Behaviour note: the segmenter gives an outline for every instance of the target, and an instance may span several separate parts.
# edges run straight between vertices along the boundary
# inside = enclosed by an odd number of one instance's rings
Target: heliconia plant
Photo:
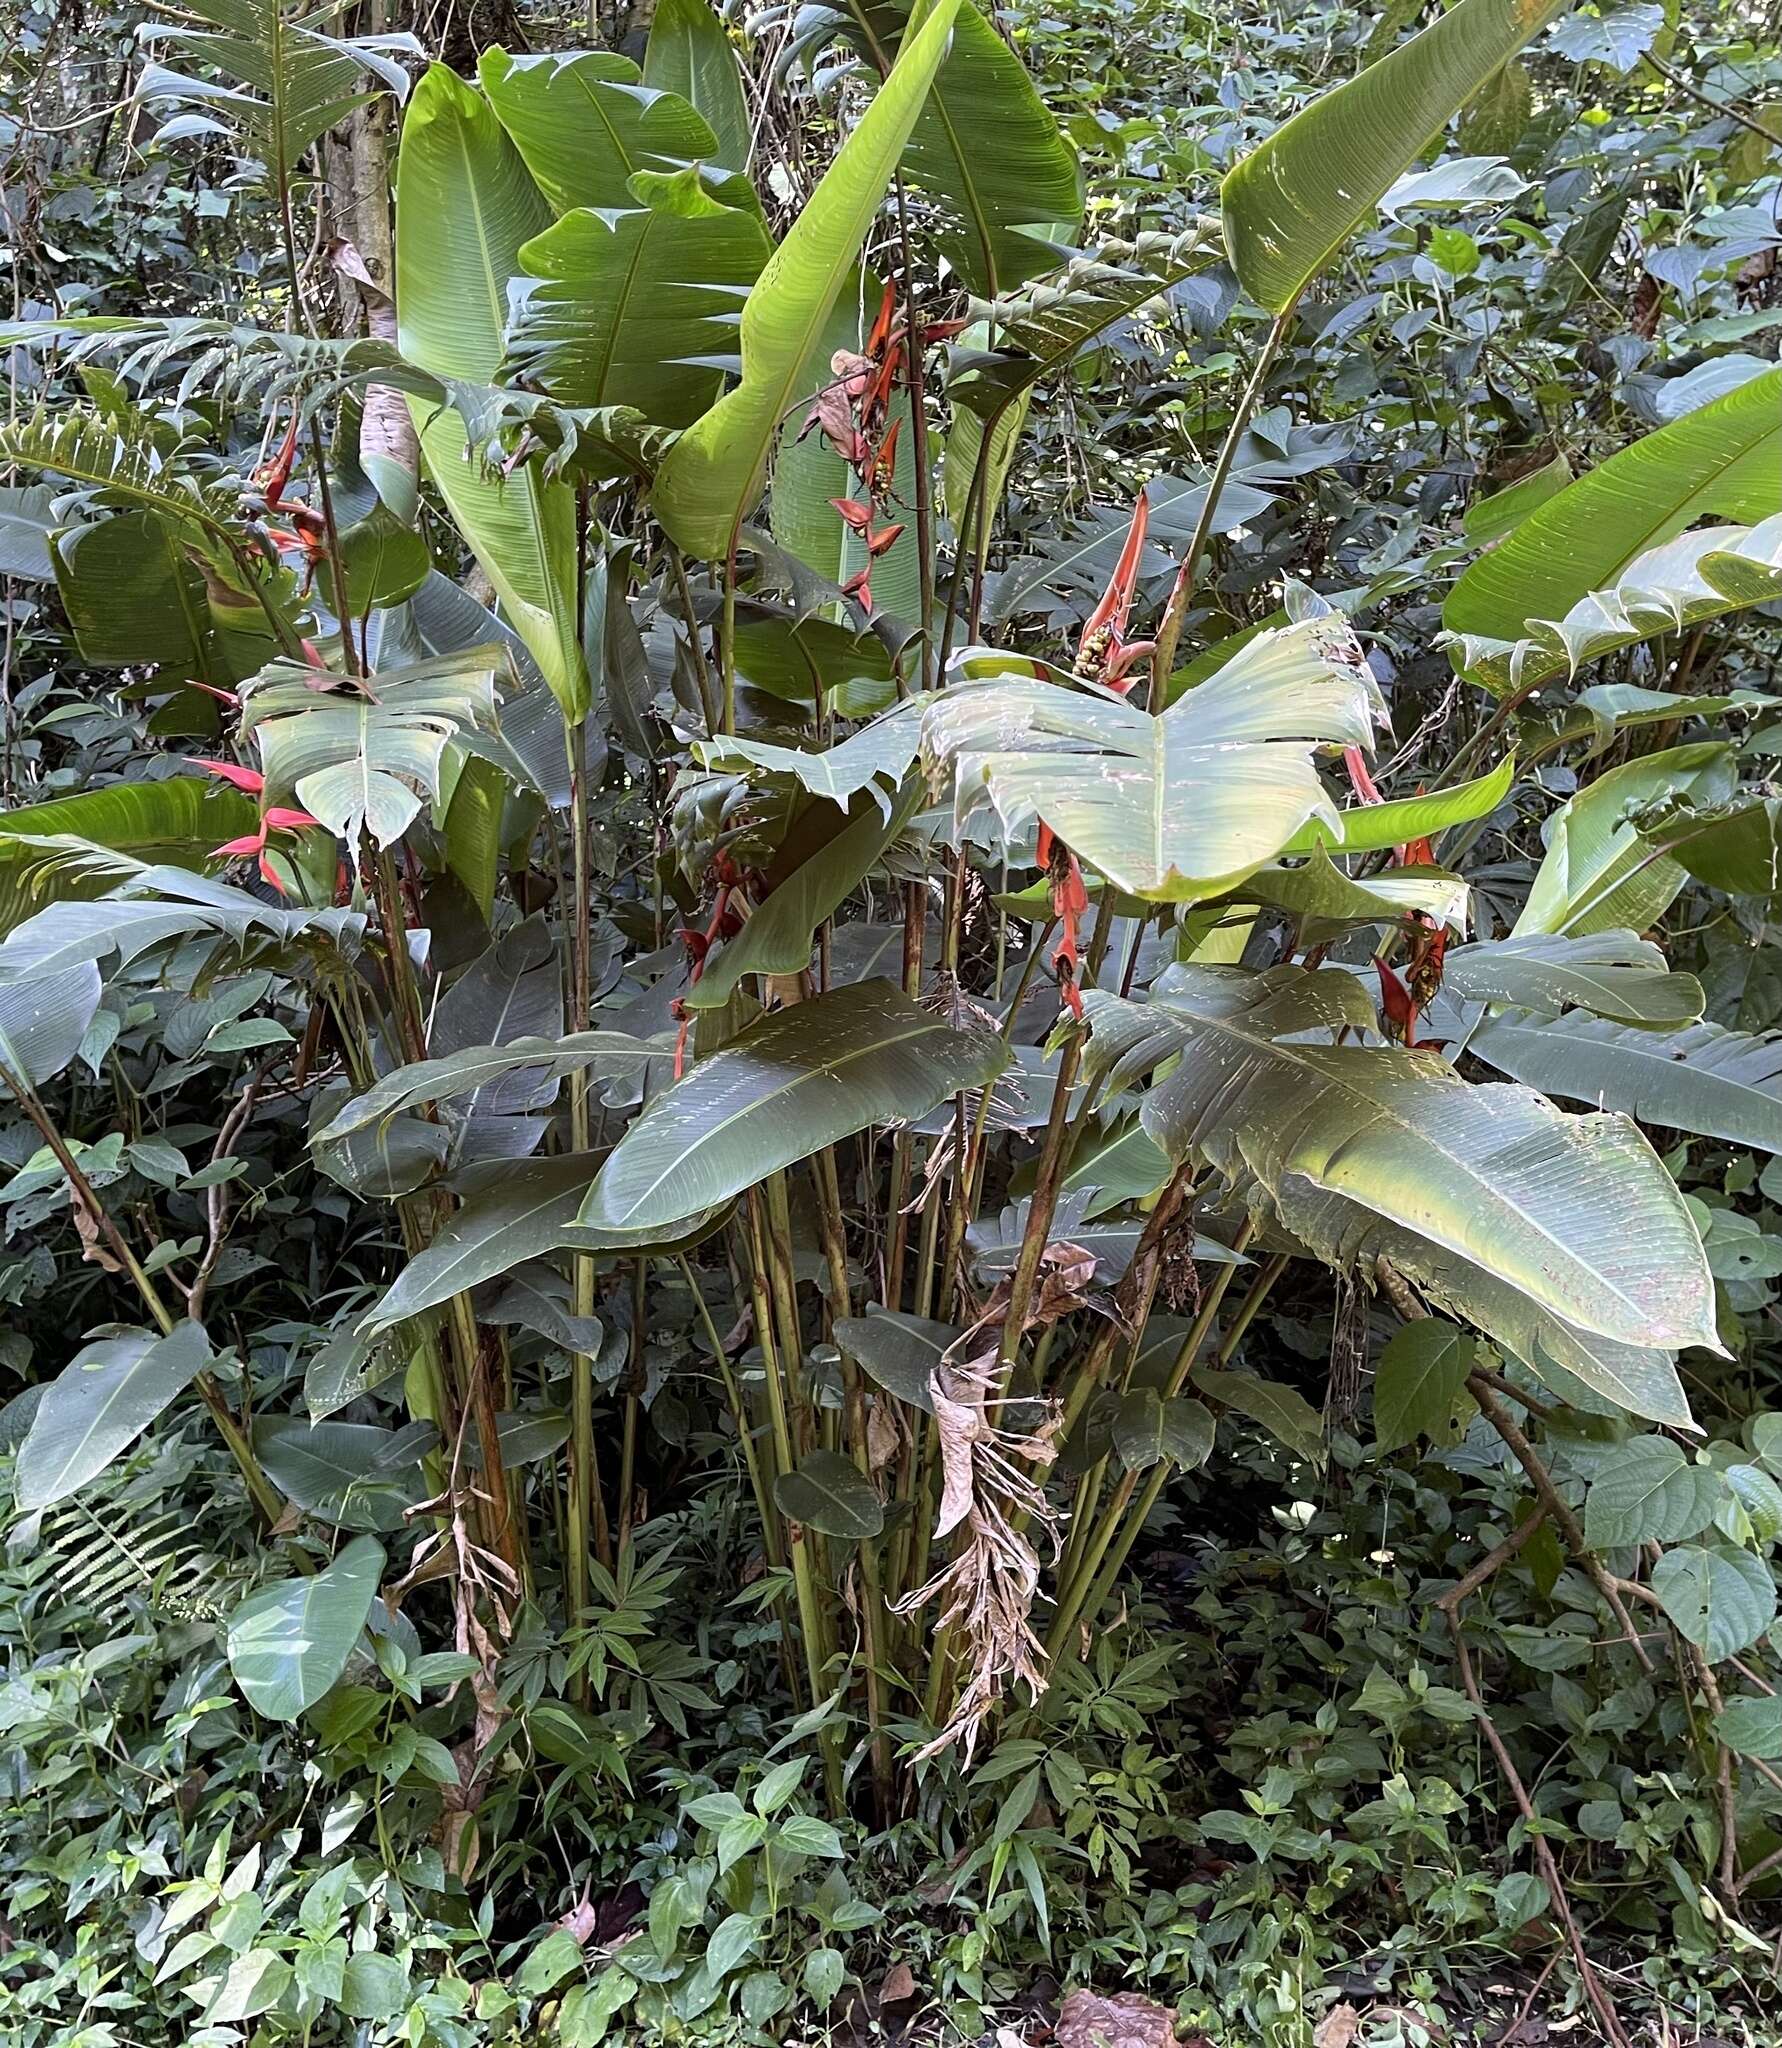
[[[294,243],[289,334],[123,320],[11,329],[12,343],[133,356],[143,396],[41,413],[0,430],[0,458],[56,480],[47,563],[92,660],[151,661],[201,703],[194,774],[71,800],[5,871],[0,1074],[64,1170],[82,1228],[114,1258],[138,1326],[83,1348],[46,1395],[19,1456],[24,1499],[62,1499],[196,1388],[289,1566],[229,1626],[235,1678],[262,1715],[295,1719],[340,1678],[376,1596],[447,1584],[459,1642],[493,1674],[524,1608],[572,1629],[648,1514],[649,1332],[681,1322],[672,1371],[716,1387],[724,1441],[745,1472],[787,1675],[833,1802],[893,1810],[910,1773],[1034,1724],[1117,1595],[1120,1570],[1171,1474],[1213,1456],[1223,1415],[1253,1417],[1308,1468],[1324,1459],[1323,1423],[1298,1394],[1241,1368],[1244,1337],[1282,1275],[1308,1262],[1347,1276],[1419,1333],[1417,1434],[1476,1404],[1620,1629],[1628,1601],[1659,1604],[1711,1662],[1753,1633],[1670,1599],[1657,1527],[1611,1570],[1515,1418],[1565,1408],[1690,1438],[1683,1354],[1722,1348],[1698,1219],[1640,1124],[1782,1147],[1772,1049],[1702,1021],[1703,991],[1649,936],[1685,881],[1774,889],[1774,813],[1717,740],[1639,756],[1562,803],[1515,930],[1480,933],[1460,860],[1518,783],[1510,712],[1607,649],[1773,599],[1782,588],[1776,371],[1697,409],[1550,495],[1458,579],[1443,615],[1460,683],[1500,702],[1481,742],[1403,778],[1381,763],[1391,716],[1362,637],[1340,608],[1295,582],[1264,629],[1203,647],[1197,593],[1243,434],[1307,291],[1393,184],[1560,5],[1468,0],[1296,116],[1224,178],[1218,221],[1089,249],[1073,150],[973,0],[838,14],[830,30],[859,62],[836,152],[793,219],[754,181],[735,50],[704,8],[666,10],[695,53],[486,55],[474,81],[435,64],[411,86],[387,40],[321,44],[262,98],[232,93],[243,146],[284,189],[325,115],[369,90],[403,97],[389,334],[331,338],[307,322]],[[299,1414],[253,1414],[210,1326],[221,1237],[152,1269],[57,1131],[48,1100],[103,996],[195,958],[274,965],[308,991],[309,1144],[316,1166],[380,1220],[383,1276],[312,1361]],[[1031,394],[1116,322],[1221,256],[1274,325],[1183,535],[1164,543],[1143,493],[1067,667],[993,641],[982,573]],[[168,361],[251,382],[275,424],[265,465],[168,427],[146,393]],[[641,883],[604,864],[603,815],[644,804],[657,851]],[[107,612],[107,547],[154,547],[155,584],[131,620]],[[234,44],[180,29],[190,57],[230,71]],[[190,87],[157,68],[144,93],[183,104]]]

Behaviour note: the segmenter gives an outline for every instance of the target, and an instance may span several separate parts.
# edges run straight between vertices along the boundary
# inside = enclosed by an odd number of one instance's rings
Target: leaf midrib
[[[1444,1160],[1465,1184],[1486,1191],[1496,1205],[1518,1217],[1561,1256],[1569,1269],[1584,1273],[1614,1299],[1623,1303],[1642,1324],[1649,1323],[1649,1312],[1601,1273],[1590,1266],[1546,1224],[1484,1176],[1477,1167],[1449,1149],[1437,1137],[1352,1081],[1331,1074],[1324,1066],[1303,1056],[1302,1049],[1240,1027],[1232,1020],[1207,1017],[1169,998],[1160,1005],[1188,1020],[1196,1030],[1224,1034],[1250,1051],[1274,1058],[1340,1092]],[[1480,1264],[1474,1253],[1460,1243],[1430,1237],[1457,1255]],[[1329,1191],[1375,1214],[1384,1214],[1348,1192],[1334,1188]],[[1592,1334],[1635,1345],[1651,1340],[1624,1338],[1580,1324]],[[1389,1215],[1383,1219],[1422,1237],[1432,1234]],[[1541,1301],[1519,1282],[1500,1272],[1499,1276],[1535,1301]],[[1578,1318],[1551,1303],[1542,1303],[1550,1312],[1573,1321]]]

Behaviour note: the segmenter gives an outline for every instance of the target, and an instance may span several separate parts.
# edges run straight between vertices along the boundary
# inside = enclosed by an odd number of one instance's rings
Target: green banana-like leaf
[[[1320,848],[1308,860],[1293,866],[1268,864],[1254,871],[1231,892],[1228,900],[1237,904],[1259,904],[1285,911],[1303,921],[1319,924],[1384,923],[1398,926],[1413,911],[1462,935],[1469,925],[1470,889],[1459,876],[1434,867],[1394,867],[1361,880],[1344,874]],[[1301,946],[1314,943],[1302,929]]]
[[[715,161],[733,171],[746,171],[752,148],[752,127],[737,57],[725,26],[705,0],[656,0],[645,54],[643,84],[678,95],[704,117],[716,139]]]
[[[1664,632],[1681,631],[1730,612],[1775,601],[1782,593],[1782,517],[1781,513],[1753,527],[1716,526],[1687,533],[1635,559],[1612,586],[1588,593],[1560,619],[1528,617],[1524,637],[1508,642],[1462,633],[1453,644],[1456,663],[1470,678],[1500,695],[1542,682],[1554,674],[1574,674],[1586,663]]]
[[[930,14],[906,38],[890,73],[767,265],[742,314],[742,381],[683,435],[661,464],[651,502],[661,524],[683,550],[711,561],[728,558],[758,498],[775,437],[799,394],[799,379],[849,273],[941,61],[960,0],[937,0]]]
[[[827,805],[839,828],[776,884],[739,933],[724,944],[683,1000],[689,1009],[721,1008],[746,974],[786,975],[799,973],[809,965],[816,928],[853,892],[913,815],[924,794],[917,778],[889,812],[877,801],[862,799],[851,819]]]
[[[1770,370],[1625,448],[1537,507],[1502,543],[1474,563],[1455,584],[1442,610],[1455,661],[1497,689],[1534,683],[1582,658],[1673,624],[1679,611],[1710,604],[1720,611],[1772,595],[1782,497],[1782,369]],[[1755,534],[1737,530],[1671,548],[1697,521],[1710,517],[1755,525]]]
[[[49,539],[57,526],[50,510],[57,492],[50,486],[0,486],[0,575],[24,581],[49,580],[54,574]]]
[[[1323,848],[1332,853],[1350,854],[1377,850],[1434,835],[1491,814],[1506,799],[1515,780],[1515,757],[1508,756],[1487,774],[1444,790],[1370,805],[1356,805],[1340,812],[1334,832],[1327,818],[1311,818],[1281,850],[1284,855],[1299,856]]]
[[[152,512],[137,510],[87,523],[58,536],[52,548],[56,586],[83,660],[98,668],[154,664],[171,671],[169,681],[208,677],[211,623],[203,579],[179,544],[176,530]]]
[[[435,809],[436,820],[442,827],[445,862],[488,922],[492,916],[502,849],[502,829],[510,784],[521,780],[514,763],[506,769],[454,742],[448,742],[441,765],[441,798]]]
[[[1730,894],[1772,898],[1782,891],[1782,799],[1761,796],[1757,800],[1701,810],[1686,805],[1642,828],[1642,836],[1697,880]]]
[[[955,17],[952,46],[903,151],[902,174],[940,207],[939,246],[973,293],[992,298],[1057,265],[1042,238],[1021,231],[1031,227],[1050,229],[1058,242],[1074,242],[1083,216],[1083,182],[1075,154],[1036,90],[1024,64],[975,5],[966,0]]]
[[[102,989],[99,973],[90,960],[16,981],[0,981],[0,1066],[11,1079],[38,1088],[58,1075],[75,1059],[99,1005]]]
[[[163,1338],[146,1331],[103,1338],[83,1348],[46,1389],[17,1458],[16,1503],[22,1512],[46,1507],[78,1491],[112,1464],[211,1361],[211,1347],[201,1327],[188,1321]]]
[[[514,297],[507,339],[506,370],[567,404],[591,407],[632,406],[663,427],[687,427],[713,403],[734,350],[739,312],[770,253],[766,233],[757,216],[719,203],[691,167],[672,174],[637,172],[630,201],[620,209],[577,209],[520,249],[527,277]]]
[[[612,1231],[588,1227],[577,1218],[595,1174],[596,1160],[589,1154],[569,1154],[506,1164],[465,1195],[461,1208],[410,1263],[359,1324],[359,1335],[370,1336],[532,1260],[566,1248],[598,1253],[637,1252],[651,1247],[670,1252],[695,1240],[722,1212],[715,1210],[675,1217],[669,1227],[653,1229],[640,1226]]]
[[[1551,1019],[1511,1012],[1488,1019],[1470,1038],[1468,1048],[1503,1074],[1546,1093],[1627,1113],[1650,1125],[1718,1138],[1733,1144],[1782,1153],[1782,1040],[1699,1022],[1673,1032],[1635,1028],[1601,1017],[1574,1013]]]
[[[634,204],[630,181],[638,171],[658,172],[716,157],[717,141],[705,119],[679,94],[644,88],[636,64],[614,52],[590,52],[513,56],[499,48],[484,52],[479,64],[479,83],[542,193],[559,216],[584,208],[626,208]]]
[[[1443,966],[1443,989],[1462,1000],[1492,1004],[1552,1017],[1573,1008],[1619,1022],[1660,1028],[1694,1022],[1703,1013],[1704,997],[1700,983],[1691,975],[1671,972],[1661,949],[1628,930],[1607,929],[1586,935],[1556,936],[1539,933],[1448,949]]]
[[[1232,263],[1246,291],[1268,312],[1283,315],[1447,123],[1499,69],[1568,4],[1568,0],[1459,0],[1432,24],[1284,123],[1224,178],[1220,200]]]
[[[888,811],[915,758],[920,740],[921,705],[913,699],[895,707],[831,748],[805,750],[729,735],[694,743],[693,752],[700,765],[718,772],[794,781],[804,789],[846,809],[861,791],[872,790],[882,810]]]
[[[1377,696],[1353,638],[1339,618],[1318,617],[1255,637],[1215,675],[1157,717],[1112,692],[1067,687],[1029,675],[955,683],[931,702],[922,722],[924,755],[951,780],[961,821],[986,801],[1011,837],[1040,819],[1115,886],[1143,900],[1178,900],[1219,893],[1279,853],[1314,817],[1339,834],[1342,822],[1312,763],[1318,742],[1370,745]]]
[[[656,1099],[620,1140],[588,1195],[581,1221],[606,1231],[660,1227],[723,1202],[777,1171],[876,1124],[914,1121],[951,1095],[990,1084],[1007,1063],[1008,1049],[996,1031],[958,1031],[884,980],[849,985],[764,1017]]]
[[[137,871],[113,893],[97,901],[57,901],[23,922],[0,942],[0,986],[38,984],[91,963],[126,965],[164,943],[200,934],[227,938],[245,951],[262,941],[275,950],[308,939],[345,951],[363,930],[363,917],[341,909],[306,910],[268,904],[232,886],[166,865]]]
[[[242,1601],[228,1620],[226,1644],[231,1673],[255,1712],[274,1721],[291,1722],[318,1703],[340,1678],[364,1628],[384,1566],[385,1552],[373,1536],[355,1537],[323,1571],[310,1576],[274,1581]]]
[[[143,861],[198,867],[222,841],[253,832],[258,825],[258,807],[240,792],[213,780],[186,776],[147,782],[121,782],[77,796],[22,807],[0,815],[0,936],[53,900],[89,900],[115,885],[121,870],[132,871]]]
[[[1563,1351],[1566,1332],[1644,1355],[1687,1344],[1718,1348],[1712,1282],[1696,1229],[1676,1187],[1632,1121],[1613,1115],[1570,1117],[1527,1088],[1467,1085],[1433,1054],[1284,1040],[1358,1021],[1353,978],[1280,969],[1266,975],[1194,966],[1166,969],[1148,1006],[1090,991],[1088,1076],[1117,1088],[1179,1054],[1187,1056],[1144,1098],[1143,1125],[1172,1160],[1199,1155],[1241,1182],[1314,1254],[1341,1265],[1383,1257],[1536,1366],[1543,1346],[1598,1389],[1625,1400],[1627,1388],[1602,1385]]]
[[[726,28],[704,0],[655,0],[655,12],[649,16],[649,41],[643,50],[643,84],[661,92],[675,92],[704,117],[717,139],[713,160],[728,170],[748,170],[754,133],[737,59]]]
[[[542,1084],[588,1068],[619,1071],[671,1056],[672,1042],[639,1038],[621,1031],[596,1030],[557,1038],[523,1036],[498,1044],[469,1046],[437,1058],[404,1064],[344,1105],[312,1140],[318,1144],[335,1143],[419,1104],[449,1102],[517,1072],[525,1072]]]
[[[550,225],[551,211],[485,99],[447,68],[435,65],[420,81],[405,119],[399,156],[396,258],[399,341],[403,354],[432,374],[479,386],[492,383],[502,360],[509,280],[520,272],[519,250]],[[568,721],[585,718],[592,694],[576,616],[577,567],[574,489],[527,466],[504,478],[486,475],[477,456],[467,454],[463,423],[427,400],[410,397],[425,464]]]
[[[1603,775],[1569,800],[1548,823],[1545,854],[1512,936],[1542,933],[1585,935],[1617,929],[1646,930],[1661,916],[1683,886],[1686,870],[1667,857],[1657,857],[1628,815],[1661,800],[1685,798],[1699,807],[1725,802],[1736,786],[1733,751],[1725,742],[1703,742],[1637,758]]]

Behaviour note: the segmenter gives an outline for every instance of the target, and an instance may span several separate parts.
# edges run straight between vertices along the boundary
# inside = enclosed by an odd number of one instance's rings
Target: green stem
[[[770,1264],[765,1206],[753,1189],[748,1197],[752,1288],[776,1456],[781,1472],[790,1472],[796,1464],[790,1405],[773,1334],[773,1317],[767,1298],[770,1283],[778,1282],[778,1268]],[[825,1698],[826,1638],[806,1527],[788,1518],[786,1529],[807,1672],[813,1704]],[[831,1809],[840,1814],[844,1803],[840,1752],[836,1732],[825,1728],[820,1739]]]
[[[1166,1458],[1152,1468],[1135,1507],[1132,1501],[1138,1475],[1128,1472],[1111,1500],[1070,1586],[1063,1588],[1046,1647],[1049,1659],[1069,1655],[1078,1620],[1092,1621],[1104,1605],[1166,1483],[1172,1465]],[[1275,1255],[1259,1271],[1222,1342],[1214,1362],[1220,1367],[1227,1365],[1288,1261],[1286,1255]],[[1166,1399],[1174,1398],[1193,1364],[1193,1330],[1173,1367]],[[1234,1268],[1227,1267],[1220,1277],[1227,1284]],[[1197,1317],[1196,1328],[1204,1332],[1207,1323]]]
[[[691,1295],[706,1341],[710,1346],[737,1429],[742,1457],[761,1522],[770,1563],[781,1564],[778,1522],[761,1468],[754,1437],[754,1425],[705,1296],[684,1253],[676,1253],[675,1260]]]
[[[580,1352],[571,1357],[571,1417],[565,1569],[566,1606],[572,1623],[589,1603],[589,1563],[591,1543],[609,1569],[613,1561],[598,1473],[593,1430],[593,1358]],[[573,922],[570,934],[570,1018],[572,1031],[586,1030],[592,1003],[588,946],[591,926],[591,881],[588,850],[587,757],[585,726],[579,721],[564,728],[571,785],[571,819],[574,890]],[[592,1145],[587,1072],[579,1071],[571,1077],[571,1142],[573,1151],[584,1154]],[[595,1304],[595,1267],[592,1255],[577,1252],[572,1261],[572,1312],[578,1320],[593,1316]]]
[[[172,1335],[179,1324],[78,1163],[63,1136],[27,1079],[0,1065],[0,1082],[13,1094],[59,1164],[70,1185],[72,1199],[86,1214],[135,1288],[163,1338]],[[234,1416],[220,1385],[207,1369],[197,1375],[196,1386],[241,1473],[253,1500],[270,1526],[277,1527],[286,1513],[286,1502],[267,1477],[247,1435]],[[292,1557],[304,1574],[314,1569],[304,1553],[293,1550]]]
[[[1198,568],[1212,534],[1220,498],[1234,466],[1237,449],[1261,395],[1269,372],[1292,324],[1295,308],[1291,305],[1273,319],[1249,381],[1240,398],[1215,463],[1206,496],[1157,635],[1148,707],[1154,712],[1162,711],[1187,605],[1195,587]]]

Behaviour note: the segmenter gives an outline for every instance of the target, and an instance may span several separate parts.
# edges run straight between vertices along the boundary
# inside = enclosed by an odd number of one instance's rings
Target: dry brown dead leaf
[[[1125,1992],[1108,1995],[1082,1989],[1072,1991],[1064,2001],[1054,2034],[1060,2048],[1175,2048],[1176,2037],[1173,2012],[1139,1993]]]
[[[1314,2048],[1350,2048],[1360,2028],[1361,2017],[1356,2007],[1345,2001],[1333,2006],[1318,2024],[1313,2035]]]
[[[907,1963],[897,1962],[886,1974],[879,1987],[878,2000],[881,2005],[904,2003],[916,1997],[918,1988],[913,1973]]]

